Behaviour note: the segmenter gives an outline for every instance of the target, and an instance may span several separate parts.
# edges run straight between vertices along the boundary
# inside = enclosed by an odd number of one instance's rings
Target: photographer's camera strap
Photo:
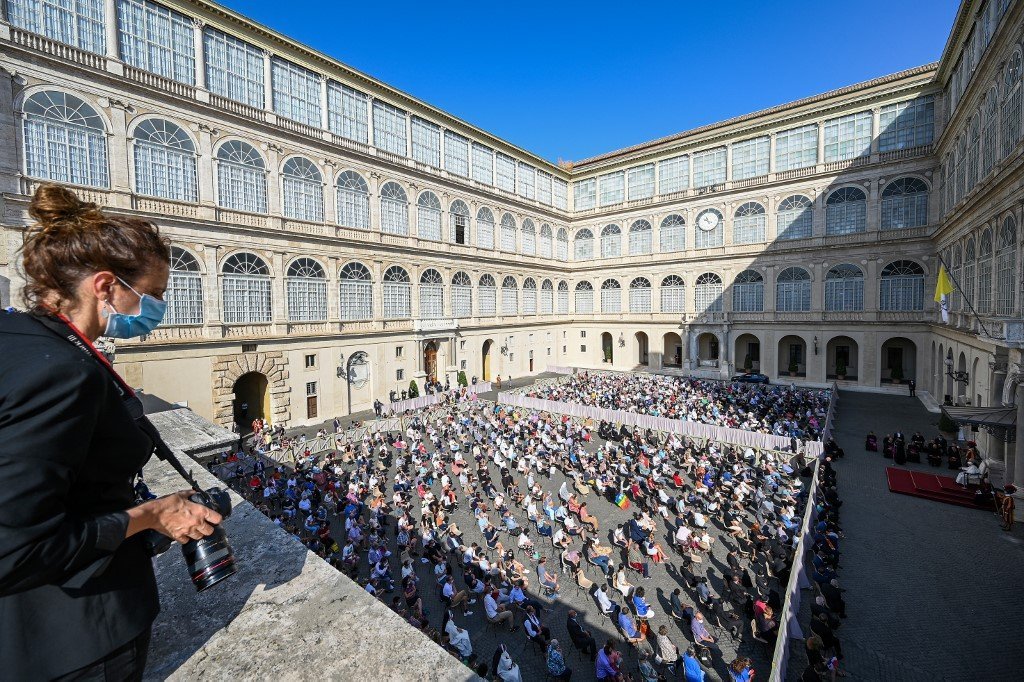
[[[68,317],[54,310],[38,309],[31,313],[38,322],[94,360],[105,369],[118,391],[125,407],[140,429],[151,439],[155,452],[159,458],[167,462],[196,490],[201,490],[189,472],[183,466],[164,441],[157,430],[145,415],[142,403],[134,391],[117,372],[106,357],[96,349],[94,345],[74,324]]]

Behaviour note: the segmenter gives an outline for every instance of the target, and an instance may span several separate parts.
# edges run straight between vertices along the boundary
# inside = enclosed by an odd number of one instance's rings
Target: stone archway
[[[858,381],[859,377],[859,347],[856,341],[846,336],[834,336],[826,343],[826,379],[834,380]]]
[[[737,370],[748,370],[758,372],[762,371],[761,356],[760,357],[761,345],[760,340],[757,335],[750,333],[743,333],[738,335],[735,341],[735,350],[734,357]]]
[[[490,338],[483,343],[482,350],[482,381],[491,381],[491,354],[494,342]]]
[[[614,345],[612,335],[610,332],[604,332],[601,336],[602,357],[602,361],[609,364],[614,364]]]
[[[683,353],[681,336],[675,332],[666,332],[663,337],[663,349],[662,366],[681,368]]]
[[[788,335],[779,340],[778,349],[777,376],[782,377],[806,377],[807,371],[807,343],[802,337],[794,335]]]
[[[909,339],[902,337],[892,337],[882,343],[879,363],[880,383],[901,383],[916,378],[916,344]]]
[[[647,366],[649,363],[649,344],[648,335],[642,331],[635,332],[635,337],[637,345],[637,364],[641,366]]]
[[[217,356],[213,359],[213,395],[214,419],[219,425],[231,429],[235,416],[235,383],[246,374],[257,373],[267,378],[268,413],[261,416],[271,425],[288,422],[291,418],[289,388],[286,382],[288,377],[287,359],[282,351],[273,351]]]
[[[722,359],[722,350],[719,336],[715,333],[707,332],[696,335],[698,367],[719,367]]]

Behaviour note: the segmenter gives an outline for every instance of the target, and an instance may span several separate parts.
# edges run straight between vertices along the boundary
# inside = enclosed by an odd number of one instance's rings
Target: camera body
[[[197,591],[201,592],[237,572],[234,555],[226,533],[218,523],[212,534],[199,540],[190,540],[181,547],[189,573]],[[206,490],[195,491],[188,499],[192,502],[204,506],[220,514],[225,518],[231,515],[232,505],[229,493],[218,487],[213,487]],[[174,541],[154,530],[149,530],[144,533],[143,540],[151,556],[156,556],[166,551]]]

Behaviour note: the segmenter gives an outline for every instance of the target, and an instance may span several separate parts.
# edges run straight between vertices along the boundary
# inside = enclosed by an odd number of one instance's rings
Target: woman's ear
[[[113,286],[117,281],[116,275],[109,271],[101,271],[88,276],[83,284],[86,290],[96,299],[100,301],[107,301],[111,299],[113,295]]]

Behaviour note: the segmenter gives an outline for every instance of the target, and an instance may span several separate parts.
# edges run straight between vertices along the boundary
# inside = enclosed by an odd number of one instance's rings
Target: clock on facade
[[[713,211],[707,211],[699,216],[697,223],[699,228],[704,231],[710,231],[716,228],[719,222],[719,216]]]

